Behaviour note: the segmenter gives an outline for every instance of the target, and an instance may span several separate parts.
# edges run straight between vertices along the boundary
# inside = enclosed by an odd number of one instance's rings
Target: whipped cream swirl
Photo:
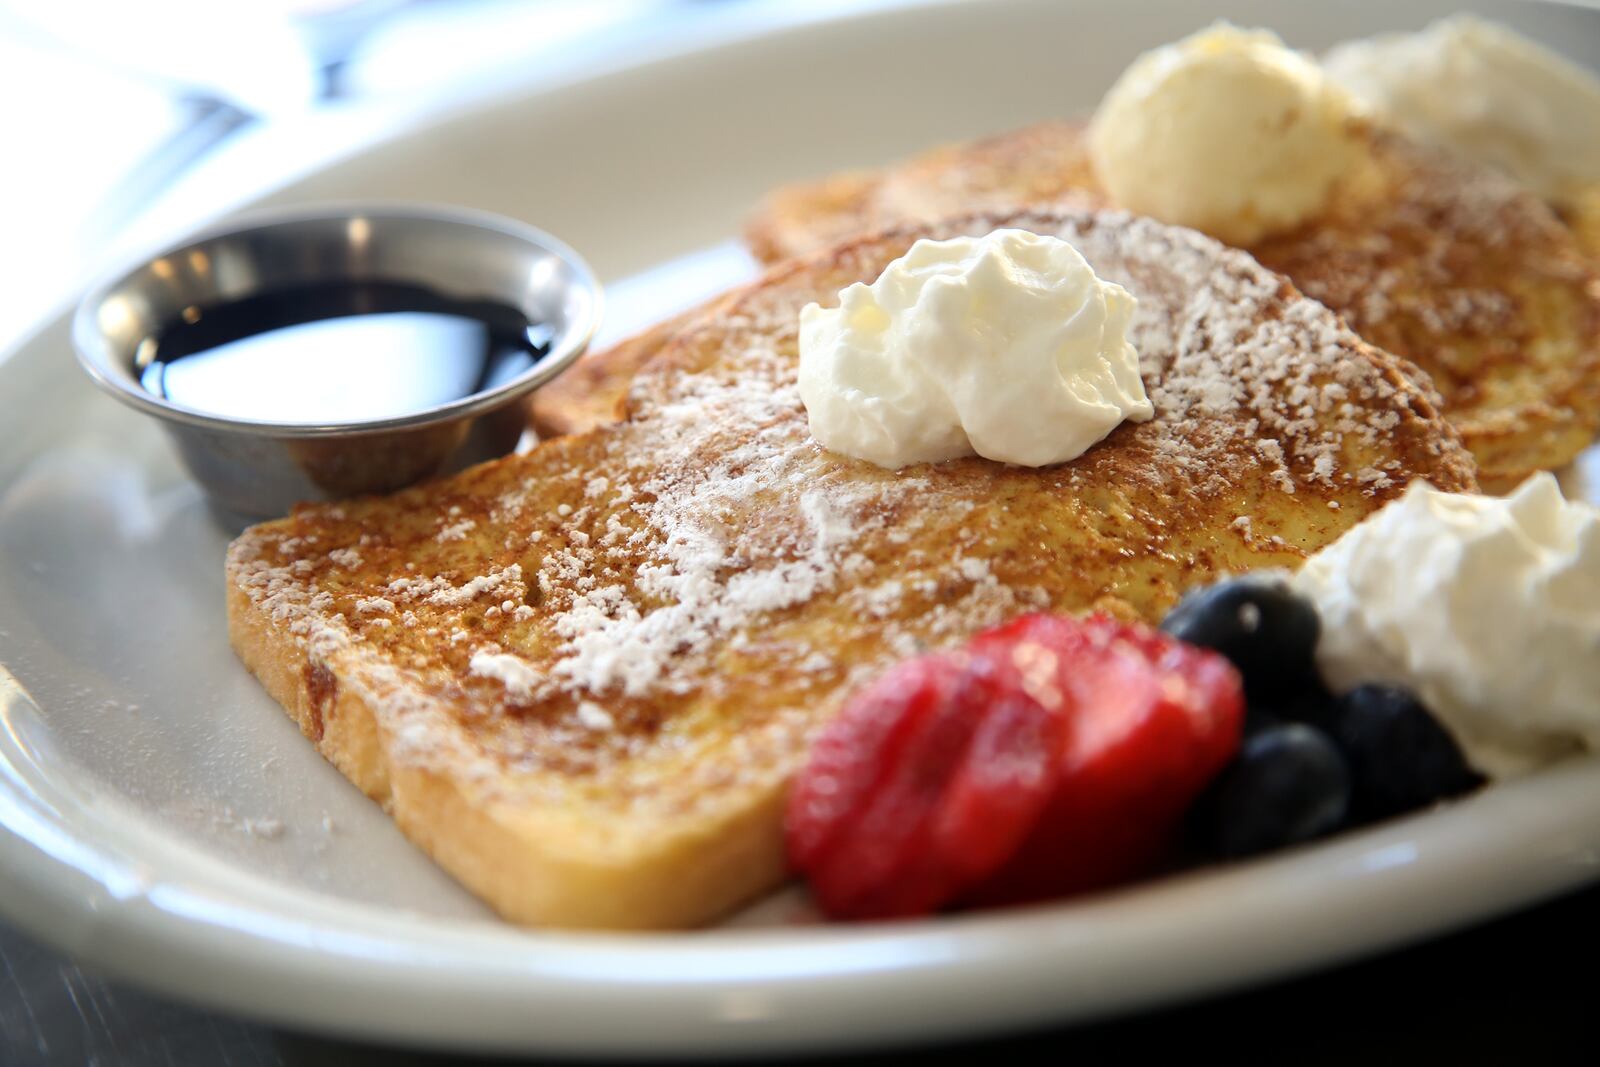
[[[1565,500],[1553,476],[1540,472],[1506,498],[1438,492],[1422,482],[1314,556],[1292,581],[1317,604],[1324,625],[1316,659],[1327,681],[1338,692],[1368,681],[1409,686],[1453,733],[1474,765],[1491,775],[1518,773],[1581,749],[1600,752],[1600,509]]]
[[[1328,75],[1384,120],[1415,139],[1448,147],[1470,158],[1505,171],[1548,199],[1566,203],[1600,182],[1600,78],[1566,58],[1502,26],[1473,16],[1461,15],[1442,20],[1417,33],[1386,35],[1344,43],[1330,51],[1324,63]]]
[[[801,313],[799,386],[813,436],[826,447],[889,468],[972,455],[1033,467],[1065,462],[1082,454],[1125,420],[1148,421],[1155,413],[1139,375],[1137,355],[1126,336],[1136,301],[1124,288],[1098,278],[1082,255],[1066,241],[1017,229],[1000,229],[981,237],[918,241],[869,285],[859,282],[843,290],[835,309],[809,303]]]

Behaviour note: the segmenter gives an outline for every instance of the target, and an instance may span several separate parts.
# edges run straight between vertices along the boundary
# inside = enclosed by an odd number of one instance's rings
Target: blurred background
[[[145,236],[166,233],[347,153],[418,117],[518,82],[550,66],[601,66],[609,55],[667,45],[716,21],[720,26],[783,4],[757,0],[52,0],[0,0],[0,224],[8,254],[0,257],[0,354],[65,307],[91,271]],[[841,3],[801,4],[808,13]]]

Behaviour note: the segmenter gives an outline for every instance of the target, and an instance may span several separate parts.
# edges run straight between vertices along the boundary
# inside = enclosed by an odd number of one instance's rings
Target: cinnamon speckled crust
[[[1327,210],[1309,224],[1249,248],[1263,264],[1287,275],[1301,290],[1342,314],[1364,338],[1417,364],[1434,378],[1450,417],[1476,458],[1485,490],[1507,491],[1533,470],[1563,467],[1593,440],[1600,423],[1600,198],[1581,198],[1563,207],[1570,229],[1547,205],[1506,177],[1395,135],[1357,125],[1368,150],[1366,164],[1340,186]],[[825,183],[792,186],[772,193],[747,227],[747,239],[758,256],[771,261],[826,245],[864,228],[967,212],[1064,201],[1110,206],[1089,165],[1082,123],[1054,122],[931,152],[880,173],[875,181],[853,174],[844,192]]]
[[[720,296],[690,311],[658,324],[604,351],[587,354],[562,375],[533,394],[529,402],[529,422],[537,433],[544,438],[579,432],[623,418],[625,394],[634,373],[663,346],[697,320],[706,316],[726,298]]]
[[[974,218],[877,234],[777,268],[665,343],[634,380],[626,419],[391,496],[312,506],[243,533],[228,553],[229,627],[237,652],[324,753],[442,865],[511,920],[564,926],[673,927],[705,923],[782,881],[781,798],[810,738],[851,690],[903,656],[960,642],[977,630],[1030,609],[1101,610],[1153,621],[1190,585],[1226,572],[1295,564],[1422,476],[1445,489],[1472,490],[1472,464],[1414,369],[1357,339],[1337,318],[1247,257],[1193,233],[1119,215],[1030,212]],[[1132,332],[1157,418],[1123,426],[1071,464],[1027,470],[976,459],[890,471],[823,450],[810,439],[795,385],[797,312],[879,272],[918,238],[982,233],[1003,224],[1070,238],[1098,269],[1141,297]]]
[[[1582,249],[1592,263],[1600,264],[1600,181],[1575,194],[1557,206],[1558,214],[1574,233]]]

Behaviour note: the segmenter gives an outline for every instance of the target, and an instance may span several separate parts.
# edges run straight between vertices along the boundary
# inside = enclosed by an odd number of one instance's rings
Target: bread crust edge
[[[363,686],[336,659],[329,664],[313,657],[305,642],[271,620],[234,579],[235,557],[229,552],[227,614],[230,640],[238,657],[329,762],[366,795],[381,806],[407,838],[502,917],[522,925],[571,929],[639,930],[691,928],[709,923],[779,887],[788,876],[780,825],[787,790],[782,782],[757,787],[759,795],[728,821],[706,821],[691,834],[677,835],[629,863],[573,839],[571,820],[541,818],[542,813],[490,801],[448,771],[394,759],[393,744]]]

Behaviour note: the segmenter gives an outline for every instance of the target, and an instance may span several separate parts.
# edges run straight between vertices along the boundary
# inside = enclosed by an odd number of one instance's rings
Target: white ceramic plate
[[[499,924],[403,840],[385,817],[321,760],[230,654],[223,626],[221,564],[225,543],[152,424],[98,395],[73,365],[64,323],[57,321],[0,368],[0,662],[0,763],[0,908],[13,922],[117,974],[179,996],[298,1027],[455,1047],[655,1053],[855,1047],[1096,1016],[1269,978],[1418,938],[1551,894],[1600,874],[1600,764],[1574,763],[1427,814],[1260,862],[1179,877],[1076,903],[883,927],[810,926],[796,895],[781,895],[722,930],[671,936],[572,936],[519,931]],[[932,143],[1088,107],[1134,51],[1194,29],[1193,5],[1170,3],[892,3],[851,18],[747,20],[708,47],[621,65],[586,81],[502,93],[358,153],[269,198],[278,203],[391,196],[451,202],[515,214],[564,236],[612,280],[672,263],[612,289],[613,331],[657,317],[751,271],[729,238],[759,193],[780,181],[893,158]],[[1232,4],[1233,18],[1275,25],[1304,47],[1436,16],[1446,5],[1364,2],[1334,5]],[[1600,49],[1595,13],[1509,4],[1492,12],[1560,45]]]

